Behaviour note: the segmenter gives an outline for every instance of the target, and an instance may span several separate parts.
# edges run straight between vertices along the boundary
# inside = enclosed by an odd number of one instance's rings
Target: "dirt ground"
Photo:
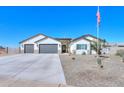
[[[73,55],[69,56],[68,54],[61,54],[60,56],[60,60],[61,60],[64,71],[65,76],[67,84],[72,86],[85,87],[124,87],[124,63],[122,62],[120,57],[113,55],[109,56],[109,58],[104,58],[102,62],[103,66],[103,68],[100,68],[96,61],[96,57],[93,55]],[[76,60],[72,60],[73,56],[75,59]]]
[[[0,54],[0,57],[7,56],[16,55],[14,54]]]
[[[68,87],[64,84],[41,84],[43,83],[37,80],[26,80],[28,79],[24,80],[16,80],[13,78],[9,78],[5,76],[3,77],[0,76],[0,87]]]

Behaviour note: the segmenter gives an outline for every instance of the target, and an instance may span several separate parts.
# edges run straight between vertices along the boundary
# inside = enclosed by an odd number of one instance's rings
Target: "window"
[[[80,50],[81,48],[81,44],[77,44],[77,50]]]
[[[81,49],[87,50],[87,44],[77,44],[77,48],[75,49],[79,50],[83,50]]]

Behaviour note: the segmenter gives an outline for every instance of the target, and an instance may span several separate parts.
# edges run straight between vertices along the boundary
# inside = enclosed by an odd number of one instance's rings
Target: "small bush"
[[[103,68],[103,65],[101,65],[100,68]]]
[[[77,58],[73,57],[72,56],[72,60],[75,60]]]
[[[124,54],[122,57],[122,62],[124,62]]]
[[[83,51],[82,55],[86,55],[85,51],[84,53]]]
[[[122,49],[118,50],[117,49],[116,55],[122,57],[124,56],[124,50]]]
[[[98,65],[102,65],[101,58],[97,58],[97,63]]]

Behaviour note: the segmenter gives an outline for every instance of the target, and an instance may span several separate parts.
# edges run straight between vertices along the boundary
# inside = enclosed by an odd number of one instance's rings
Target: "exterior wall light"
[[[39,44],[37,44],[37,47],[39,47]]]

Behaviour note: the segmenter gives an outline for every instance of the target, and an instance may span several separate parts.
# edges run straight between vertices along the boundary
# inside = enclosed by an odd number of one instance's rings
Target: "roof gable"
[[[81,39],[83,39],[89,42],[95,42],[96,39],[97,41],[97,37],[94,36],[89,34],[85,34],[87,35],[84,35],[72,40],[72,42],[79,41]],[[98,39],[103,42],[105,41],[99,38]],[[93,38],[95,40],[92,40]],[[92,39],[90,39],[91,37]]]
[[[72,42],[74,42],[78,40],[83,39],[89,42],[91,42],[91,41],[81,36],[82,37],[79,37],[75,39],[72,40]]]
[[[56,40],[54,41],[60,42],[60,41],[51,37],[46,36],[45,38],[38,40],[34,43],[36,43],[40,42],[44,40],[49,39]]]
[[[73,39],[72,42],[72,43],[77,42],[83,39],[84,40],[88,42],[92,42],[91,41],[82,37],[78,37],[80,38]]]
[[[36,43],[40,42],[48,38],[49,37],[45,37],[45,38],[38,40],[34,43]]]
[[[89,34],[88,34],[81,36],[87,39],[90,38],[96,39],[97,41],[97,37],[94,36]],[[98,40],[103,41],[105,41],[103,39],[99,38],[98,39]]]
[[[41,36],[48,37],[46,35],[42,34],[38,34],[36,35],[31,37],[24,40],[18,43],[22,43],[35,38],[39,36]]]

